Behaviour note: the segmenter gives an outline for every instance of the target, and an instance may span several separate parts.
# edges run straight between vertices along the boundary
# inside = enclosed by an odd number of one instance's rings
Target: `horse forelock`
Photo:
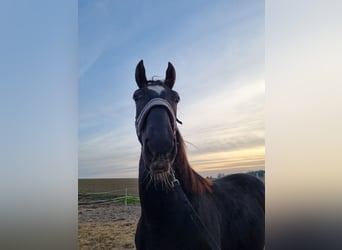
[[[186,154],[186,150],[184,141],[178,130],[176,134],[178,145],[178,152],[175,161],[175,171],[178,172],[178,177],[183,187],[187,193],[197,194],[210,193],[212,192],[212,182],[209,180],[201,176],[193,170],[188,161]]]
[[[160,79],[154,80],[152,77],[152,79],[147,81],[147,85],[163,85],[164,83],[164,81],[162,80],[158,80]]]

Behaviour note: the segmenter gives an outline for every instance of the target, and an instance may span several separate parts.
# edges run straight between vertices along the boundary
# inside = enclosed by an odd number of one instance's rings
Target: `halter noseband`
[[[167,100],[160,98],[153,98],[144,106],[140,113],[137,117],[135,122],[136,132],[139,139],[140,139],[141,131],[144,121],[147,116],[148,112],[154,107],[159,106],[165,107],[167,109],[171,119],[172,119],[171,124],[172,122],[172,128],[174,136],[176,135],[177,125],[176,123],[178,119],[177,119],[173,109],[169,102]]]

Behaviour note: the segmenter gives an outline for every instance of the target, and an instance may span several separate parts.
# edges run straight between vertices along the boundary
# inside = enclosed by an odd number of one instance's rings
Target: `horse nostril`
[[[172,159],[177,151],[176,142],[177,141],[173,140],[165,145],[167,143],[163,144],[152,144],[150,140],[146,140],[144,144],[143,145],[144,152],[146,157],[151,161],[166,161]]]

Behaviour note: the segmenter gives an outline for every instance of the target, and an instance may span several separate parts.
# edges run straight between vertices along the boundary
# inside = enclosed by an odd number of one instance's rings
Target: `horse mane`
[[[201,176],[193,170],[188,161],[186,154],[186,150],[184,141],[181,135],[178,130],[176,134],[178,145],[178,152],[175,160],[176,172],[178,172],[178,177],[183,187],[185,192],[195,194],[212,193],[212,182],[209,180]]]
[[[163,82],[165,81],[159,80],[154,80],[154,77],[156,77],[155,75],[152,79],[147,81],[147,84],[150,85],[157,85],[165,83]]]

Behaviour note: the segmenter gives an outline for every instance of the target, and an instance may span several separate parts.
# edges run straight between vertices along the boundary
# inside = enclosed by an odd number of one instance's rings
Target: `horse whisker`
[[[173,188],[172,187],[173,172],[170,167],[170,169],[166,172],[158,173],[153,174],[150,170],[148,175],[150,178],[147,184],[148,186],[152,184],[150,183],[153,183],[155,189],[161,188],[163,190],[167,191]]]

